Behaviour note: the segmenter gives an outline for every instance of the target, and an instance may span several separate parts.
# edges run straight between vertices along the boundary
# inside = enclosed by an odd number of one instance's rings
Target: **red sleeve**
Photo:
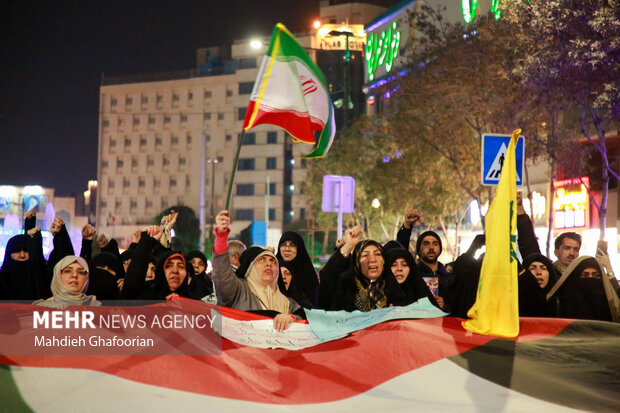
[[[228,249],[228,241],[227,243],[228,236],[230,232],[230,229],[223,233],[219,233],[218,228],[215,228],[216,238],[215,237],[214,248],[214,252],[217,254],[221,254],[227,251]]]

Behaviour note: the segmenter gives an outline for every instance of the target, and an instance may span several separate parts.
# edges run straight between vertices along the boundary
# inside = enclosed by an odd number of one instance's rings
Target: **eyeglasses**
[[[73,275],[74,273],[78,275],[79,276],[85,277],[88,275],[87,271],[82,268],[78,269],[74,269],[69,267],[65,267],[65,268],[61,270],[61,274],[64,275]]]
[[[280,248],[297,248],[296,244],[294,242],[290,241],[286,241],[280,244]]]

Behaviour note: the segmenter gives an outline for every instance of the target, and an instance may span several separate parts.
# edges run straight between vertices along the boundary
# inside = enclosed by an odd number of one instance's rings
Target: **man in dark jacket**
[[[448,294],[448,283],[449,275],[444,266],[438,259],[442,251],[442,244],[440,236],[433,231],[426,231],[419,235],[416,244],[416,252],[419,258],[416,268],[417,274],[424,278],[435,297],[439,305],[443,310],[446,307],[445,298]],[[434,289],[435,284],[438,286]]]

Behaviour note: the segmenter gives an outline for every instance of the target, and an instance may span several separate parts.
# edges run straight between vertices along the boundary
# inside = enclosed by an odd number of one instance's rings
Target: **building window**
[[[110,123],[108,119],[103,119],[103,127],[109,127],[109,123]]]
[[[117,159],[117,165],[116,163],[117,168],[122,168],[124,165],[124,161],[121,159]]]
[[[125,138],[124,141],[124,146],[127,147],[131,146],[131,140],[129,138]]]
[[[148,102],[148,96],[142,96],[141,101],[142,104],[147,104]]]
[[[235,211],[235,219],[241,221],[253,221],[254,217],[254,210],[252,209],[239,209]]]
[[[188,145],[191,144],[192,140],[192,136],[189,134],[187,134],[186,138],[186,142]]]
[[[155,145],[157,146],[162,145],[162,137],[158,135],[157,137],[156,135],[155,141]]]
[[[181,114],[180,117],[180,122],[187,122],[188,119],[186,114]]]
[[[115,181],[111,179],[108,182],[108,188],[114,188],[115,186]]]
[[[123,188],[128,188],[130,186],[130,182],[129,179],[125,178],[123,178]]]
[[[236,195],[243,196],[249,196],[254,195],[254,184],[237,184],[237,190]]]
[[[239,161],[238,166],[238,170],[255,170],[255,159],[253,158],[240,158]]]
[[[154,160],[151,155],[147,159],[147,165],[148,167],[152,167],[154,164]]]
[[[131,200],[130,201],[130,208],[132,209],[136,209],[137,207],[137,201],[133,199]]]
[[[116,140],[110,140],[110,147],[115,147],[116,145]]]
[[[252,90],[253,90],[254,82],[243,82],[238,84],[238,94],[241,95],[247,94],[251,94]]]
[[[225,140],[227,141],[231,141],[232,139],[232,135],[228,134],[225,136]]]
[[[152,205],[152,200],[147,198],[145,204],[145,205],[147,209],[151,209],[153,204]]]
[[[232,90],[226,90],[226,97],[232,97],[233,95],[233,94]]]
[[[275,221],[276,219],[276,210],[272,208],[270,208],[269,211],[269,220],[271,221]]]
[[[246,145],[255,145],[256,143],[256,134],[252,132],[253,133],[246,133],[244,139],[243,144]],[[239,134],[238,136],[239,140],[241,138],[241,134]]]
[[[205,137],[206,142],[210,142],[210,135],[208,134],[206,134]]]
[[[303,158],[301,160],[301,166],[302,168],[306,168],[307,164],[307,159]]]
[[[138,117],[134,117],[133,120],[133,125],[136,126],[140,124],[140,118]]]
[[[133,101],[132,97],[126,97],[126,105],[132,105]]]
[[[170,123],[171,121],[171,117],[169,115],[165,115],[164,118],[164,124]]]
[[[277,169],[277,158],[273,157],[269,157],[268,159],[267,157],[266,168],[267,169]]]
[[[224,120],[224,113],[218,113],[218,120]]]
[[[103,162],[102,160],[102,168],[107,168],[108,166],[108,161],[104,160]]]
[[[185,165],[186,163],[186,158],[181,157],[180,159],[179,157],[179,165]]]
[[[171,139],[171,144],[174,145],[178,144],[179,138],[176,136],[172,136]]]
[[[155,178],[153,182],[154,189],[155,188],[159,188],[161,185],[161,181],[159,179]]]
[[[247,108],[245,107],[241,108],[238,108],[238,120],[244,120]]]
[[[163,166],[167,166],[170,165],[170,160],[168,156],[169,155],[164,155],[163,157],[162,164]]]
[[[193,93],[192,91],[188,91],[188,99],[189,101],[193,100]]]
[[[180,99],[179,95],[175,93],[174,95],[173,93],[172,100],[174,102],[176,102],[180,100]]]
[[[148,124],[151,125],[155,124],[156,120],[155,117],[151,116],[149,116],[148,120]]]
[[[277,144],[277,132],[273,131],[274,132],[268,132],[267,135],[267,143],[270,144]]]
[[[276,183],[269,183],[269,195],[276,195]]]
[[[177,184],[177,181],[175,177],[170,177],[169,185],[171,188],[175,188]]]
[[[300,208],[300,219],[305,219],[306,209],[304,208]]]
[[[210,120],[211,118],[211,113],[204,113],[203,116],[203,120]]]
[[[115,98],[111,98],[111,103],[110,101],[111,106],[116,106],[117,104],[117,99]]]
[[[146,138],[141,136],[140,139],[140,145],[141,147],[146,146],[147,142]]]
[[[158,93],[156,97],[156,101],[157,103],[161,103],[163,100],[163,95]]]
[[[204,92],[204,98],[211,98],[212,96],[212,92],[207,90],[205,91]]]
[[[132,157],[132,168],[136,168],[138,165],[138,159],[136,157]]]

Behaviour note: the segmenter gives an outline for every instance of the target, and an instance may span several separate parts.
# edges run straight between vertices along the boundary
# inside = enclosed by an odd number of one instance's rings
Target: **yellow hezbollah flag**
[[[486,216],[486,251],[483,261],[477,293],[476,301],[467,314],[472,319],[462,322],[464,329],[480,334],[508,337],[516,337],[519,333],[518,292],[518,275],[516,251],[516,170],[515,149],[521,129],[517,129],[513,133],[508,147],[495,197]]]

